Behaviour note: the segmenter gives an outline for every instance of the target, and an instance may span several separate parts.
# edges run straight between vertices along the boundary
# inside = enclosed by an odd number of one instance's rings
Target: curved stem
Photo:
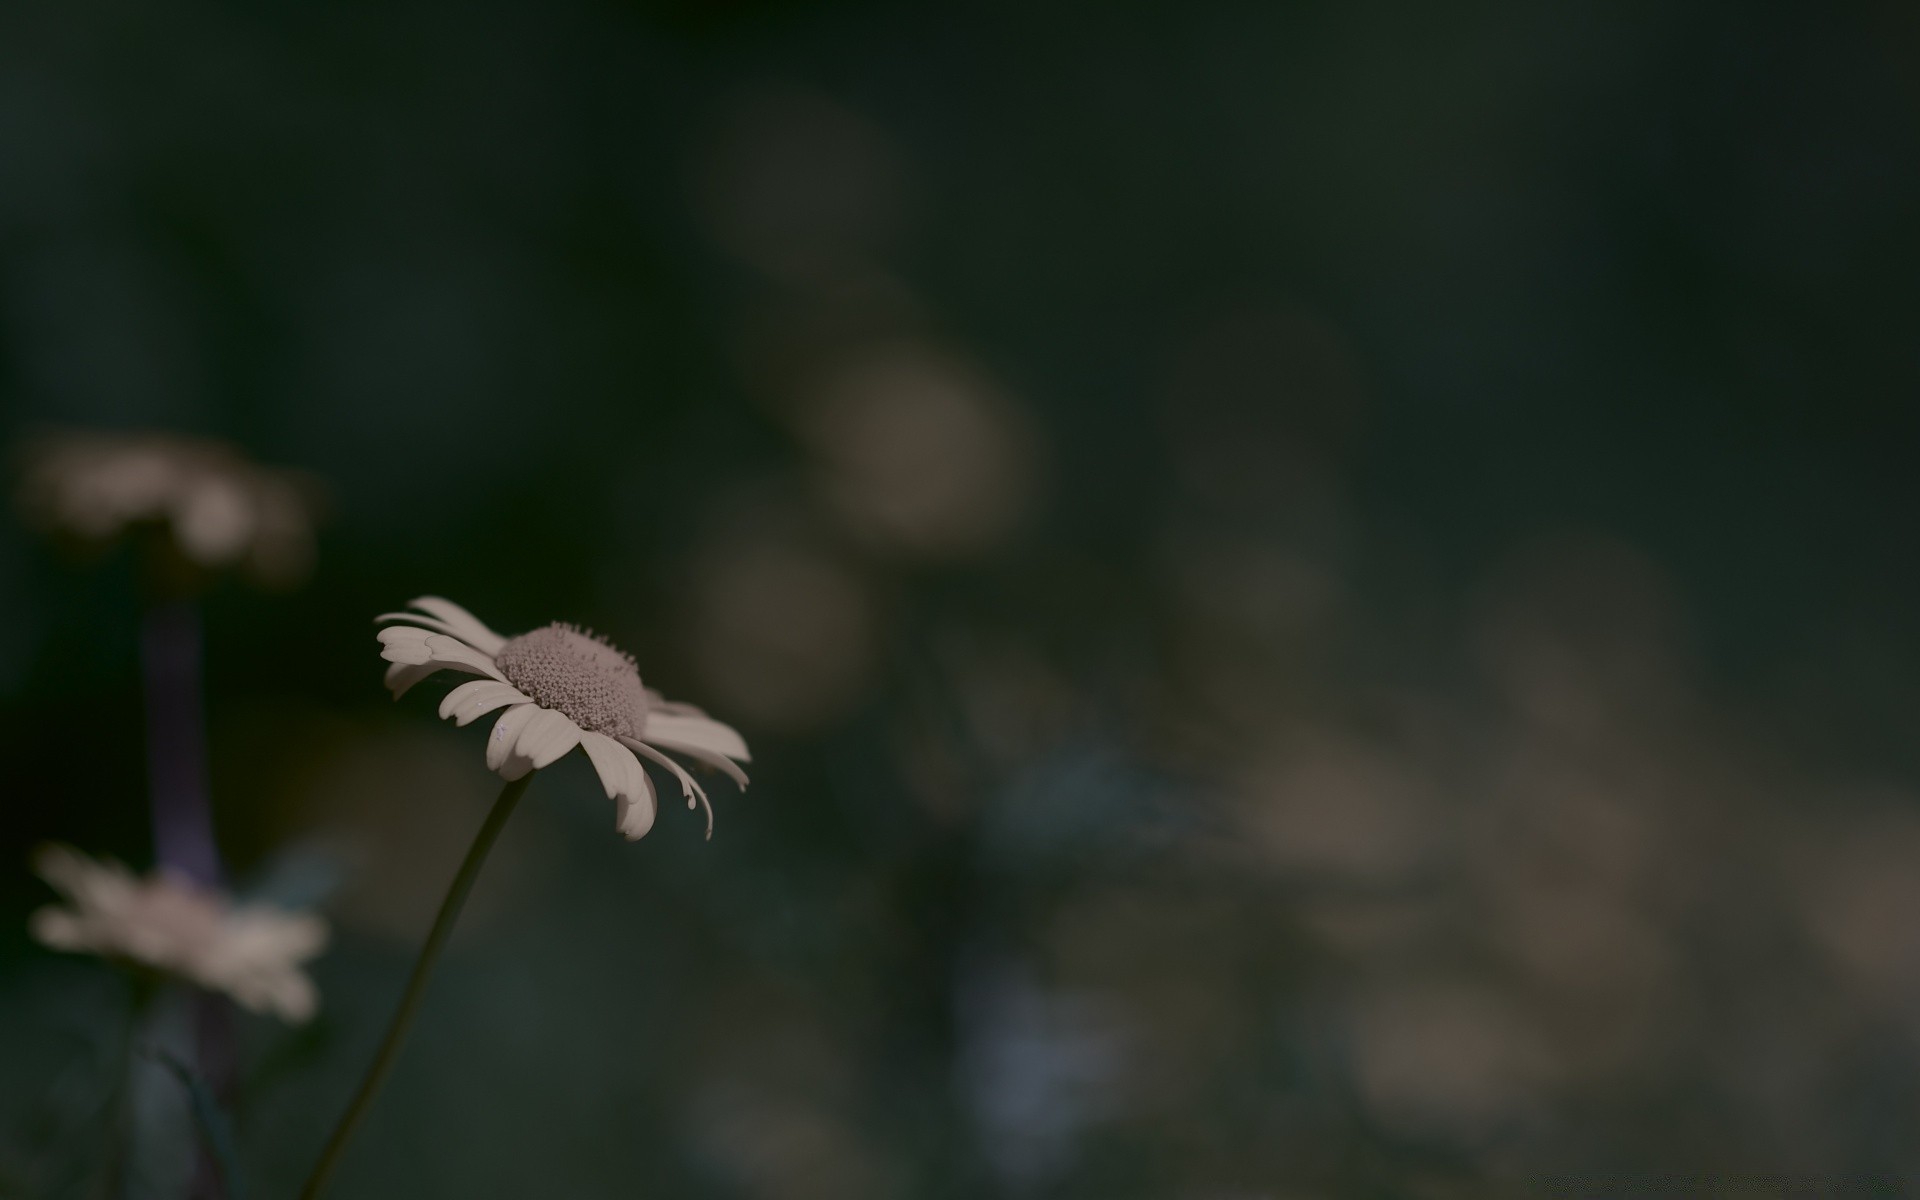
[[[344,1111],[300,1195],[300,1200],[317,1200],[351,1136],[390,1071],[415,1016],[427,982],[491,848],[532,778],[532,773],[506,785],[475,838],[443,900],[435,920],[419,954],[401,1001],[360,1087]]]

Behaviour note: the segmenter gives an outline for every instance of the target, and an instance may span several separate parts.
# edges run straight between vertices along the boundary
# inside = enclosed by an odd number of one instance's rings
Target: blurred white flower
[[[866,581],[835,554],[805,536],[746,532],[716,539],[691,570],[688,655],[703,684],[744,720],[789,733],[817,730],[845,716],[867,693],[877,669],[880,604]]]
[[[173,974],[212,991],[224,992],[249,1011],[270,1012],[292,1023],[306,1022],[318,1008],[317,990],[300,965],[323,950],[329,935],[326,922],[314,914],[233,902],[223,894],[161,872],[139,879],[119,862],[91,860],[70,847],[44,846],[35,856],[35,870],[66,898],[71,907],[47,906],[30,917],[30,931],[36,939],[51,948],[123,960]]]
[[[824,499],[850,530],[877,549],[925,560],[955,560],[977,555],[1002,542],[1029,508],[1037,483],[1036,439],[1024,415],[977,367],[935,347],[902,341],[856,352],[827,373],[794,414],[796,433],[813,454]]]
[[[1920,901],[1920,819],[1912,815],[1910,798],[1898,796],[1866,811],[1850,812],[1841,806],[1860,807],[1841,798],[1827,801],[1834,812],[1817,828],[1797,835],[1790,855],[1802,923],[1838,973],[1868,1008],[1899,1011],[1920,994],[1920,933],[1911,917]]]
[[[744,741],[737,732],[690,705],[671,702],[643,686],[634,659],[605,641],[573,626],[555,623],[509,639],[495,633],[461,607],[439,597],[422,597],[410,603],[422,613],[387,613],[377,620],[401,622],[381,630],[382,657],[391,663],[385,679],[397,698],[425,677],[445,669],[488,677],[456,686],[441,703],[439,712],[462,726],[491,711],[506,708],[494,726],[485,757],[489,768],[511,781],[552,763],[577,746],[586,751],[609,797],[619,800],[617,827],[632,841],[647,834],[657,810],[653,787],[636,753],[675,773],[691,809],[697,801],[707,809],[707,836],[712,835],[712,810],[704,789],[662,750],[679,752],[724,772],[744,789],[748,778],[737,764],[751,759]]]
[[[1272,741],[1242,774],[1244,846],[1281,869],[1309,879],[1385,884],[1411,876],[1436,855],[1445,823],[1438,819],[1437,800],[1418,766],[1395,748],[1329,732],[1299,730]]]
[[[1378,983],[1353,1010],[1353,1035],[1359,1089],[1378,1119],[1405,1133],[1447,1132],[1476,1138],[1537,1107],[1537,1095],[1553,1081],[1556,1063],[1529,1014],[1496,989],[1461,982],[1402,980]]]
[[[202,569],[243,568],[266,583],[294,583],[311,568],[315,489],[298,474],[254,465],[229,444],[157,433],[72,433],[49,435],[28,448],[19,498],[27,516],[46,528],[90,542],[108,541],[135,525],[156,524],[164,528],[182,557]]]

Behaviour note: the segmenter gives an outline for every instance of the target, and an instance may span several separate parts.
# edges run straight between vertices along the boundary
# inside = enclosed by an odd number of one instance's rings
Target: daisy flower
[[[654,824],[658,804],[642,758],[674,773],[690,806],[705,805],[710,838],[714,813],[704,789],[667,752],[679,753],[724,772],[744,789],[748,779],[739,765],[751,757],[739,733],[690,706],[671,702],[643,686],[635,660],[606,641],[574,626],[556,623],[507,639],[460,607],[437,596],[412,600],[413,612],[384,613],[375,620],[390,623],[377,634],[389,666],[385,681],[397,698],[429,676],[445,669],[480,677],[452,688],[440,706],[440,713],[462,725],[501,709],[486,747],[487,766],[508,780],[449,885],[392,1020],[359,1087],[341,1115],[299,1197],[318,1200],[392,1067],[420,1006],[428,981],[488,854],[531,781],[530,774],[579,747],[587,754],[610,799],[618,800],[617,827],[631,840],[644,836]]]
[[[631,841],[646,835],[654,823],[657,804],[653,785],[639,759],[644,758],[674,774],[690,807],[705,806],[709,838],[714,816],[705,789],[665,752],[676,752],[723,772],[744,789],[748,779],[738,764],[751,760],[744,739],[733,729],[690,705],[671,702],[643,685],[634,659],[606,641],[571,625],[555,623],[509,639],[494,632],[461,607],[437,596],[412,600],[413,612],[385,613],[376,620],[392,623],[377,634],[389,666],[385,680],[396,698],[428,676],[446,669],[482,677],[455,687],[440,704],[439,713],[462,726],[502,708],[487,745],[486,764],[508,781],[517,780],[580,747],[591,761],[609,798],[618,800],[617,828]]]
[[[155,433],[72,433],[49,435],[29,445],[19,493],[23,510],[43,527],[88,542],[110,541],[136,525],[163,528],[182,558],[202,569],[243,568],[267,584],[295,582],[311,568],[316,487],[299,473],[260,467],[225,442]]]
[[[318,1008],[317,989],[300,965],[323,950],[329,936],[326,921],[312,914],[232,901],[225,895],[164,872],[138,878],[119,862],[94,860],[69,847],[49,845],[36,852],[34,870],[65,897],[70,907],[48,906],[32,914],[28,927],[36,940],[57,950],[92,954],[172,974],[211,991],[225,993],[248,1011],[269,1012],[295,1024],[307,1021]]]

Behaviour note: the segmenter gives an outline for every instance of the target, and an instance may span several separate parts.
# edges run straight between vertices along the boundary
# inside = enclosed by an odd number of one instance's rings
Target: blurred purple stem
[[[156,866],[208,888],[222,888],[224,879],[214,833],[207,782],[205,725],[201,675],[202,635],[199,610],[192,600],[176,599],[150,604],[142,618],[141,647],[147,727],[151,817]],[[222,1100],[230,1097],[235,1079],[233,1015],[225,999],[203,992],[194,997],[194,1067]],[[204,1149],[198,1155],[190,1195],[197,1200],[219,1200],[225,1193],[216,1165]]]
[[[223,875],[214,836],[206,778],[206,748],[201,681],[202,636],[198,609],[191,600],[171,600],[149,606],[142,619],[141,643],[147,724],[152,824],[156,864],[207,887],[220,887]]]

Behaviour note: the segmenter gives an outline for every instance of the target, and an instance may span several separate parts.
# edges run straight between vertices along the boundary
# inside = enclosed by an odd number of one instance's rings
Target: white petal
[[[630,786],[630,771],[640,770],[634,755],[605,734],[584,730],[580,737],[580,744],[593,764],[607,797],[611,799],[628,791]]]
[[[389,629],[380,631],[381,657],[390,662],[417,665],[429,661],[432,656],[426,645],[426,638],[436,635],[424,630],[413,630]],[[401,637],[388,638],[387,634],[398,634],[404,632],[418,634],[413,638]]]
[[[653,738],[650,742],[659,748],[685,754],[726,774],[744,791],[748,785],[748,778],[744,771],[733,761],[704,747],[678,744],[664,739]]]
[[[89,948],[90,939],[85,924],[74,913],[48,905],[36,911],[29,917],[29,932],[34,939],[51,948],[61,950],[83,950]]]
[[[314,1016],[319,1005],[317,988],[306,974],[297,970],[289,970],[280,977],[273,998],[270,1002],[272,1008],[284,1019],[293,1024],[303,1024]]]
[[[430,635],[425,644],[434,662],[455,669],[465,670],[470,673],[488,675],[501,682],[508,682],[497,668],[492,657],[454,638],[443,635]]]
[[[430,662],[423,664],[413,664],[395,663],[389,666],[385,675],[385,682],[397,700],[415,685],[429,676],[444,669],[442,664]]]
[[[494,632],[461,606],[438,596],[423,596],[410,601],[410,606],[431,614],[448,625],[456,636],[489,655],[497,654],[506,639]]]
[[[635,770],[640,771],[643,789],[637,796],[622,795],[619,799],[617,814],[617,829],[630,841],[638,840],[651,830],[657,815],[657,801],[651,783],[635,760]]]
[[[649,713],[642,738],[651,743],[681,748],[697,747],[743,762],[750,761],[751,756],[741,735],[729,726],[704,716]]]
[[[581,732],[571,719],[556,711],[540,708],[522,730],[515,744],[514,755],[529,760],[533,769],[543,768],[571,750],[580,742]]]
[[[663,694],[649,687],[644,689],[650,712],[660,714],[688,716],[705,716],[704,711],[691,704],[667,700]]]
[[[524,777],[535,768],[531,759],[517,753],[509,754],[498,771],[501,777],[509,782],[516,781]]]
[[[430,660],[431,656],[423,644],[400,644],[384,646],[381,651],[381,658],[392,663],[407,665],[419,665]]]
[[[409,624],[391,626],[381,631],[383,633],[400,630],[412,630],[423,636],[433,633],[460,637],[459,631],[451,625],[434,617],[408,612],[393,612],[377,615],[375,622],[390,621],[405,622]]]
[[[581,734],[581,745],[593,762],[608,797],[617,799],[617,828],[630,840],[637,840],[651,829],[657,813],[657,801],[651,781],[633,753],[610,737],[590,731]]]
[[[203,565],[217,565],[232,561],[246,549],[257,525],[257,517],[252,497],[235,482],[226,478],[203,477],[176,498],[170,508],[171,523],[176,538],[188,558]]]
[[[707,837],[711,837],[713,825],[713,811],[705,790],[675,761],[643,742],[632,739],[621,738],[622,743],[639,754],[669,769],[680,780],[689,810],[695,808],[696,800],[707,810]]]
[[[462,683],[447,694],[439,708],[439,715],[443,718],[451,717],[460,726],[464,726],[481,716],[509,703],[531,703],[530,699],[510,685],[487,679]]]
[[[78,896],[86,887],[90,876],[96,871],[96,864],[68,845],[51,843],[39,847],[33,855],[32,864],[33,870],[54,887],[70,897]]]
[[[536,704],[529,703],[509,708],[496,723],[491,733],[486,752],[486,764],[488,769],[498,772],[502,769],[526,725],[540,710]]]
[[[636,753],[670,770],[680,782],[685,796],[691,804],[695,792],[701,790],[695,780],[677,763],[644,742],[629,738],[621,737],[620,742]]]

